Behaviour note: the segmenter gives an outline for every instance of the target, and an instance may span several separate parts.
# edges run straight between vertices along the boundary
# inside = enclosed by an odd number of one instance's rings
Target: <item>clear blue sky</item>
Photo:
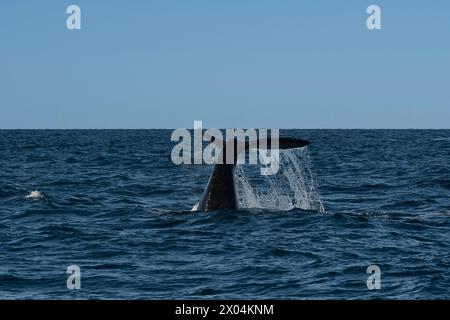
[[[450,128],[450,0],[421,1],[307,0],[236,0],[218,1],[204,0],[116,1],[112,0],[34,1],[0,1],[0,128],[160,128],[193,127],[193,120],[203,120],[206,127],[332,128]],[[377,3],[382,9],[382,31],[369,31],[366,27],[366,7]],[[71,4],[80,5],[82,12],[82,31],[66,30],[66,7]]]

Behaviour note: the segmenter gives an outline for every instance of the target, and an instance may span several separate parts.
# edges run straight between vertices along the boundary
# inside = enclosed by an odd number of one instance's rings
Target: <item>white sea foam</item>
[[[450,137],[438,137],[433,139],[431,140],[433,141],[450,141]]]
[[[33,191],[31,191],[27,196],[26,194],[25,198],[34,200],[43,198],[43,193],[41,191],[35,190]]]
[[[191,211],[197,211],[197,210],[199,203],[195,203],[197,204],[194,204],[193,209],[192,207]]]
[[[295,149],[284,150],[280,152],[280,170],[276,175],[268,176],[262,176],[249,171],[248,166],[238,165],[236,169],[236,184],[240,208],[257,208],[286,211],[295,208],[324,212],[324,207],[319,195],[318,188],[311,171],[311,165],[309,153],[307,148]]]

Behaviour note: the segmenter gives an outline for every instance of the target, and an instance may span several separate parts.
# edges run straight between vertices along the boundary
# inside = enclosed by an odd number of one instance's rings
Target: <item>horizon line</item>
[[[268,129],[291,130],[450,130],[450,128],[412,128],[414,127],[406,128],[365,128],[361,127],[349,128],[338,128],[340,127],[332,128],[269,128],[264,127],[260,128],[238,128],[243,130],[252,129]],[[0,131],[13,130],[74,130],[175,130],[179,128],[0,128]],[[220,130],[231,129],[239,129],[237,128],[215,128]],[[203,128],[203,130],[214,128],[212,126],[211,128]],[[193,130],[193,128],[188,128],[184,128]]]

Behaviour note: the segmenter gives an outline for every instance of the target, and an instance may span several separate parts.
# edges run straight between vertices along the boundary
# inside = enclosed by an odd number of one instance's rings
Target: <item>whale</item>
[[[266,138],[264,144],[259,140],[251,142],[245,141],[243,150],[238,148],[239,143],[236,139],[224,142],[220,152],[219,158],[223,159],[227,159],[226,163],[216,163],[214,166],[206,187],[200,201],[194,211],[206,212],[215,211],[234,211],[239,210],[237,194],[235,187],[234,173],[239,153],[248,151],[251,148],[255,147],[259,149],[265,149],[272,148],[271,138]],[[287,137],[278,137],[278,149],[289,149],[305,147],[311,143],[307,140]],[[227,160],[232,158],[232,162]]]

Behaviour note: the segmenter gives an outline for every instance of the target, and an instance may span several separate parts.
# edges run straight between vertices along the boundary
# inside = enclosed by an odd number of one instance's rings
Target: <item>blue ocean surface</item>
[[[450,130],[281,130],[282,135],[308,139],[312,144],[305,149],[291,153],[283,164],[282,177],[263,178],[249,165],[239,166],[238,192],[243,210],[232,212],[191,212],[192,207],[199,201],[212,169],[211,165],[173,165],[170,152],[175,144],[170,141],[171,130],[0,130],[0,299],[450,299]],[[75,264],[81,269],[81,289],[67,289],[67,267]],[[375,264],[381,269],[380,290],[369,290],[367,268]]]

